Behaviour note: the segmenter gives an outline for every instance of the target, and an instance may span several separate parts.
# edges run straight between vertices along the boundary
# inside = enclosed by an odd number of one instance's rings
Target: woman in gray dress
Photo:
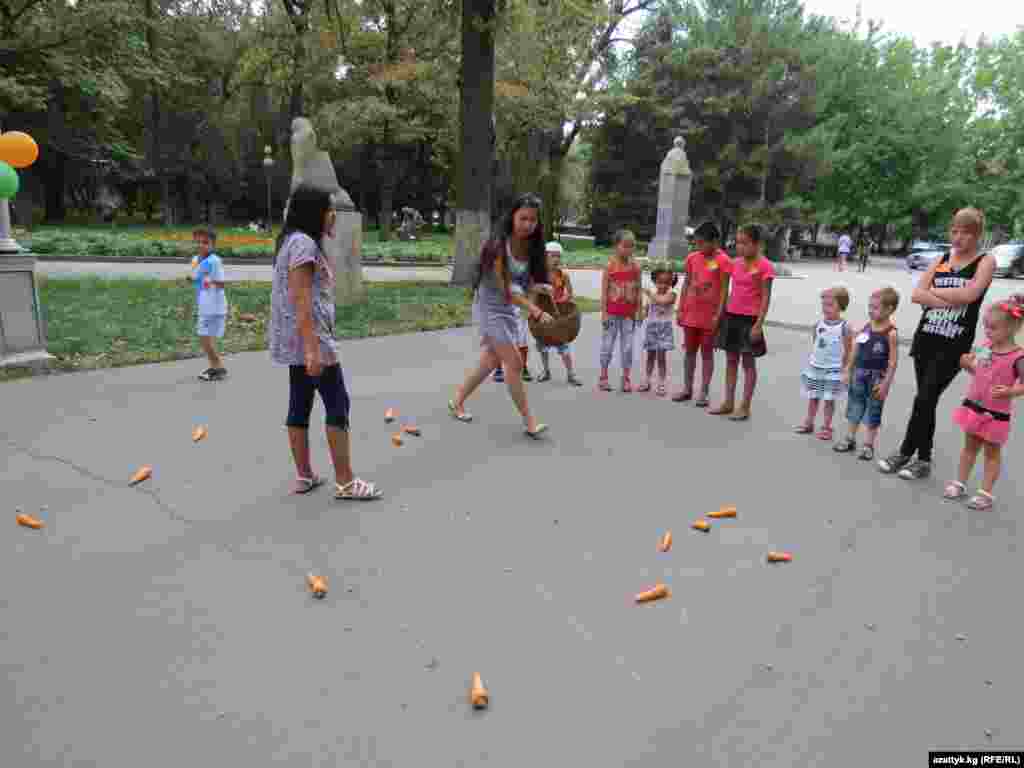
[[[474,313],[479,322],[482,351],[478,365],[467,377],[448,404],[452,416],[462,422],[471,421],[472,416],[464,410],[464,402],[500,364],[504,369],[508,390],[525,423],[526,435],[537,439],[548,427],[538,422],[530,410],[522,379],[523,361],[517,346],[518,341],[516,307],[539,322],[551,322],[553,318],[531,301],[539,292],[550,293],[543,228],[539,220],[540,199],[532,195],[524,195],[515,202],[503,222],[500,236],[485,243],[482,249],[479,268],[474,287],[475,295]]]

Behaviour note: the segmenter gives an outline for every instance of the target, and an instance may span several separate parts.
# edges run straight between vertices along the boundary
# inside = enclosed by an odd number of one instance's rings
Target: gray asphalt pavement
[[[0,766],[180,767],[184,765],[307,766],[778,766],[923,765],[929,748],[1024,747],[1019,702],[1024,676],[1019,657],[1021,621],[1010,597],[1024,575],[1018,550],[1020,475],[1013,471],[1021,428],[1011,438],[996,510],[982,515],[939,500],[961,445],[949,414],[967,382],[957,381],[942,402],[934,479],[912,486],[790,430],[804,412],[797,379],[807,352],[805,334],[770,328],[753,420],[738,425],[656,397],[595,392],[599,323],[588,315],[575,349],[587,387],[569,389],[555,360],[556,383],[528,385],[532,404],[552,430],[543,443],[526,439],[504,388],[489,382],[469,403],[473,424],[450,420],[444,403],[477,352],[473,329],[347,342],[341,348],[352,396],[355,469],[386,491],[381,502],[336,503],[326,488],[309,496],[287,496],[292,474],[285,436],[286,376],[259,353],[232,356],[224,383],[198,382],[198,360],[3,383],[0,485],[8,518],[0,533],[0,603],[3,607]],[[884,450],[899,440],[914,391],[906,357],[885,417]],[[395,449],[382,414],[392,406],[424,433]],[[740,515],[704,534],[689,530],[691,520],[724,504],[736,504]],[[475,670],[492,692],[490,711],[471,713],[465,692]],[[672,587],[672,599],[638,607],[632,595],[660,580]],[[311,600],[302,581],[309,570],[329,577],[331,590],[324,601]],[[36,515],[44,504],[47,529],[37,532],[14,525],[16,506]],[[144,462],[155,466],[153,479],[132,489],[127,478]],[[773,548],[793,553],[793,562],[769,567],[763,555]],[[327,472],[325,439],[315,431],[316,468]],[[189,434],[197,423],[209,425],[209,438],[193,445]],[[676,537],[671,553],[655,551],[665,529]]]
[[[914,285],[922,273],[908,273],[892,260],[887,260],[863,273],[848,270],[839,274],[826,262],[798,262],[788,265],[795,274],[795,279],[781,279],[776,281],[769,318],[771,324],[802,328],[812,327],[820,315],[820,293],[827,288],[841,283],[851,292],[851,306],[847,315],[851,322],[859,326],[867,322],[867,307],[871,292],[886,285],[894,286],[901,293],[901,302],[894,321],[903,337],[910,338],[920,317],[920,307],[911,303],[910,296]],[[37,262],[39,273],[53,276],[90,274],[176,278],[184,274],[180,266],[161,264],[120,264],[73,262]],[[364,267],[364,278],[371,281],[449,281],[450,270],[440,268]],[[577,295],[595,299],[600,297],[601,272],[594,270],[569,270]],[[248,266],[226,265],[226,273],[229,280],[271,280],[270,266]],[[1014,293],[1024,293],[1024,281],[996,279],[987,297],[989,301],[1001,300]]]

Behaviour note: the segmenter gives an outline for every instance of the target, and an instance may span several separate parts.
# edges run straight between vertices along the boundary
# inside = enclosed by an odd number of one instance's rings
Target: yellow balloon
[[[0,159],[15,168],[25,168],[30,166],[38,159],[39,153],[38,146],[32,137],[25,133],[16,131],[0,134]]]

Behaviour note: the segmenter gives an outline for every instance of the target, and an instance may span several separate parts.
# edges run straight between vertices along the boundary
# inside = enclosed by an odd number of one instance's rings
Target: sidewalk
[[[753,420],[738,425],[652,396],[595,393],[599,322],[589,314],[574,349],[586,388],[568,388],[555,358],[555,383],[528,385],[532,406],[552,430],[543,443],[526,439],[504,389],[488,381],[468,404],[473,424],[452,421],[444,403],[478,351],[474,328],[345,342],[340,348],[352,396],[353,453],[358,474],[383,486],[385,498],[365,505],[334,503],[327,488],[308,496],[287,496],[291,473],[284,431],[287,379],[261,352],[230,357],[231,378],[215,385],[196,381],[196,360],[2,383],[0,477],[8,522],[0,530],[0,603],[4,608],[4,641],[0,646],[0,765],[177,768],[181,766],[566,766],[674,768],[686,754],[709,766],[861,766],[866,744],[889,765],[913,765],[929,747],[1019,748],[1020,618],[1003,597],[1024,575],[1018,552],[1021,475],[1008,470],[999,485],[1000,507],[978,515],[938,498],[961,446],[948,414],[966,382],[957,381],[942,402],[934,478],[918,486],[880,476],[872,467],[790,431],[803,409],[797,379],[808,349],[805,335],[770,329]],[[889,449],[899,437],[914,390],[903,360],[881,443]],[[424,433],[395,449],[382,414],[392,406]],[[724,504],[736,504],[740,516],[703,535],[687,528],[693,519]],[[491,688],[491,710],[474,715],[465,700],[473,671]],[[633,594],[659,580],[671,585],[671,600],[637,607]],[[312,601],[302,583],[309,570],[328,576],[331,590],[324,601]],[[36,515],[44,504],[47,528],[37,532],[14,526],[15,506]],[[126,479],[144,462],[155,466],[152,479],[132,489]],[[763,555],[774,548],[793,552],[793,563],[767,567]],[[326,472],[324,436],[315,431],[315,468]],[[654,551],[664,530],[675,532],[670,554]],[[189,434],[198,422],[209,426],[209,437],[194,445]]]

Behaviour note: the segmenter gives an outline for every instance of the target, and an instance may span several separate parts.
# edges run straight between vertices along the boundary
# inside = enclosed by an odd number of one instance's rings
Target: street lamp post
[[[267,193],[267,219],[266,228],[269,233],[272,228],[272,211],[271,188],[271,172],[274,165],[274,160],[272,154],[272,147],[269,145],[265,145],[263,163],[265,170]]]

